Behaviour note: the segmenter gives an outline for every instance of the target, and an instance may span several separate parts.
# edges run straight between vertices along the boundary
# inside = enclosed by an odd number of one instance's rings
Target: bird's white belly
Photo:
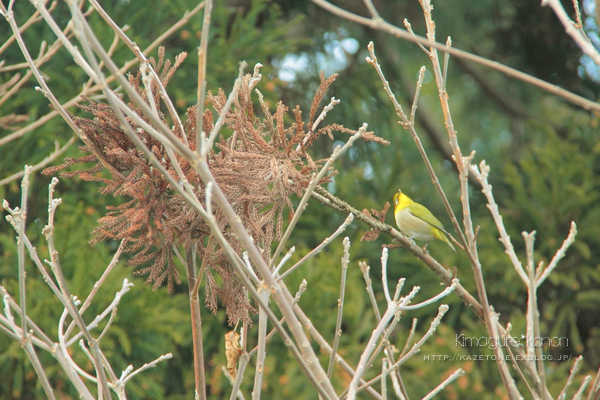
[[[395,215],[396,222],[399,227],[404,233],[406,235],[416,240],[429,241],[434,239],[434,236],[430,233],[431,225],[419,218],[413,215],[408,209],[404,209]]]

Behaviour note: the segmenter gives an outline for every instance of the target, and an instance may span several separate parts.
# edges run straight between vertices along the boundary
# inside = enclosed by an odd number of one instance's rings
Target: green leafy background
[[[475,162],[485,159],[492,169],[490,181],[518,256],[524,261],[523,231],[536,231],[535,260],[548,263],[567,235],[572,220],[578,224],[578,239],[538,293],[543,335],[568,338],[568,346],[544,349],[552,357],[570,356],[570,362],[546,362],[550,392],[556,396],[562,388],[576,355],[584,355],[584,365],[574,384],[600,365],[600,202],[600,150],[597,117],[527,85],[472,65],[497,92],[507,97],[522,113],[504,110],[462,65],[451,60],[448,81],[451,108],[463,154],[476,150]],[[328,95],[343,100],[325,119],[355,129],[366,121],[370,130],[391,142],[388,147],[360,142],[335,164],[340,173],[327,188],[359,209],[381,209],[399,187],[432,210],[447,227],[451,226],[411,137],[402,128],[373,68],[364,61],[367,42],[374,41],[379,61],[394,91],[407,110],[420,65],[428,65],[428,58],[414,45],[339,19],[308,2],[242,0],[217,3],[213,12],[208,61],[209,91],[230,90],[241,60],[264,64],[259,88],[272,108],[280,98],[287,106],[308,109],[322,70],[341,74]],[[135,377],[127,386],[129,399],[193,399],[193,359],[186,282],[169,295],[164,288],[154,292],[125,265],[125,255],[96,297],[86,316],[90,319],[107,307],[125,278],[136,284],[119,305],[117,316],[101,345],[118,374],[130,364],[138,367],[170,351],[175,357]],[[599,86],[585,73],[581,56],[549,9],[540,8],[537,2],[436,1],[434,14],[439,42],[451,35],[455,46],[507,64],[595,100]],[[494,361],[469,361],[468,356],[493,354],[487,347],[458,347],[455,336],[483,337],[486,329],[454,294],[443,301],[451,306],[436,334],[401,370],[410,398],[423,396],[460,366],[468,372],[440,394],[440,398],[488,399],[506,397]],[[97,183],[62,178],[56,193],[64,202],[57,210],[55,240],[72,293],[84,298],[109,262],[119,244],[112,241],[89,246],[90,232],[109,205],[120,204],[124,199],[100,196]],[[354,222],[345,232],[352,242],[340,351],[349,363],[355,366],[376,322],[357,261],[368,262],[379,307],[385,307],[380,270],[381,245],[391,242],[385,235],[374,242],[359,241],[367,226]],[[498,234],[479,189],[471,187],[473,221],[479,227],[478,244],[488,295],[504,324],[511,321],[515,337],[525,332],[526,290],[497,240]],[[287,284],[293,292],[304,278],[309,287],[300,304],[326,339],[333,342],[341,270],[342,236],[290,277]],[[132,0],[103,5],[120,26],[130,25],[129,36],[143,49],[196,4],[186,0],[152,3]],[[57,118],[0,149],[0,178],[18,171],[24,165],[40,162],[54,148],[54,140],[64,143],[73,135],[65,123]],[[269,342],[262,398],[318,398],[281,340],[276,336]],[[181,114],[196,101],[197,60],[196,53],[202,22],[202,12],[164,43],[170,59],[184,50],[190,54],[172,80],[168,90]],[[44,399],[43,391],[28,360],[17,343],[0,334],[0,399]],[[215,316],[203,309],[203,331],[209,399],[228,398],[231,387],[224,375],[224,335],[230,328],[222,311]],[[311,201],[288,244],[297,246],[291,265],[333,232],[347,217]],[[391,250],[387,276],[392,283],[405,276],[407,288],[420,285],[419,301],[442,291],[438,277],[402,248]],[[31,262],[27,262],[28,313],[53,338],[62,309]],[[42,69],[52,90],[63,103],[74,96],[87,79],[63,48]],[[51,178],[33,175],[29,199],[28,234],[43,259],[49,256],[41,231],[47,220],[47,186]],[[459,183],[455,169],[421,125],[416,127],[455,212],[460,210]],[[16,235],[6,221],[0,223],[0,283],[14,296],[18,295]],[[33,88],[38,84],[31,80],[1,108],[0,114],[25,114],[34,120],[50,111],[47,100]],[[416,1],[378,3],[380,14],[399,27],[407,17],[417,33],[424,34],[422,13]],[[427,249],[448,268],[456,267],[461,282],[473,295],[477,291],[464,253],[453,254],[443,243],[432,243]],[[418,318],[417,334],[425,333],[437,311],[436,305],[405,314],[392,337],[393,345],[402,350],[413,318]],[[418,111],[431,115],[430,123],[444,130],[434,78],[427,71]],[[39,352],[53,386],[63,398],[77,398],[74,391],[50,355]],[[40,22],[24,33],[30,50],[38,50],[41,39],[52,43],[56,37]],[[280,79],[291,54],[306,63],[291,82]],[[14,206],[20,204],[20,184],[16,181],[0,188],[0,196]],[[95,14],[89,20],[106,48],[114,36]],[[16,20],[22,24],[34,10],[28,2],[16,2]],[[251,359],[241,388],[247,399],[251,395],[254,363]],[[337,143],[324,138],[312,157],[325,158]],[[24,61],[14,43],[2,56],[10,64]],[[463,355],[463,361],[427,362],[425,355]],[[68,7],[60,2],[54,14],[61,27],[69,21]],[[336,58],[334,49],[344,42],[357,44],[357,50]],[[350,379],[336,367],[333,382],[340,391]],[[114,57],[119,65],[133,56],[120,44]],[[75,361],[89,369],[90,363],[80,351],[74,350]],[[366,13],[360,0],[345,4],[352,11]],[[8,24],[2,23],[0,43],[9,37]],[[250,329],[250,346],[255,345],[256,324]],[[0,84],[13,76],[8,72],[0,72]],[[381,369],[378,363],[366,376],[373,376]],[[65,156],[82,154],[73,146]],[[385,221],[393,224],[391,211]]]

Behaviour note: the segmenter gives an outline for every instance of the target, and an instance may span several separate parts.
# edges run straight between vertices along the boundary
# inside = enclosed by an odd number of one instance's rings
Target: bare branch
[[[153,361],[149,363],[146,363],[142,366],[136,370],[129,374],[126,374],[126,376],[120,378],[123,380],[122,384],[123,386],[131,379],[136,375],[148,369],[155,367],[159,362],[173,358],[172,353],[168,353],[159,357]]]
[[[270,266],[272,266],[282,250],[286,242],[303,212],[311,195],[317,186],[329,171],[329,170],[332,165],[346,150],[352,146],[354,142],[360,138],[365,133],[368,125],[365,122],[352,137],[342,146],[338,146],[334,149],[332,154],[316,176],[312,179],[305,192],[298,206],[296,211],[276,249],[271,259]]]
[[[445,380],[433,390],[424,397],[423,396],[423,400],[429,400],[433,398],[434,396],[445,388],[451,383],[459,377],[464,375],[465,371],[459,368]]]
[[[43,168],[52,162],[61,155],[74,143],[77,138],[76,136],[72,136],[60,149],[58,141],[55,141],[55,150],[43,160],[39,163],[35,165],[31,166],[31,172],[34,172]],[[23,170],[10,176],[0,180],[0,187],[22,177],[24,174]]]
[[[559,0],[542,0],[542,6],[550,6],[564,27],[566,32],[582,50],[589,57],[600,67],[600,54],[591,42],[570,18]],[[580,25],[581,21],[578,9],[578,6],[576,8]]]
[[[589,376],[586,376],[583,382],[580,387],[576,393],[573,398],[573,400],[581,400],[583,397],[584,392],[592,378],[591,375],[587,375]]]
[[[46,374],[38,358],[32,343],[33,341],[31,335],[24,330],[19,333],[19,329],[15,323],[10,310],[10,303],[8,294],[6,292],[3,296],[4,310],[7,322],[15,336],[17,336],[21,346],[23,347],[33,365],[34,369],[40,380],[45,393],[50,400],[55,400],[55,397]],[[25,325],[26,317],[22,317],[24,321],[22,325]]]
[[[376,344],[383,333],[386,326],[398,311],[402,310],[414,297],[421,288],[416,285],[411,292],[406,296],[402,298],[397,302],[390,302],[386,311],[379,322],[377,326],[373,331],[365,349],[361,355],[359,363],[356,368],[356,372],[350,383],[347,397],[349,400],[353,400],[356,398],[359,381],[365,372],[369,360],[371,355],[375,349]]]
[[[354,219],[354,215],[350,213],[344,222],[332,235],[328,237],[320,244],[312,250],[307,254],[299,261],[278,278],[278,280],[282,280],[289,275],[298,268],[305,262],[312,257],[317,254],[332,241],[338,236],[343,233],[347,226],[351,224]]]
[[[266,310],[261,307],[259,310],[259,317],[258,338],[257,353],[256,370],[254,382],[254,387],[252,393],[252,400],[259,400],[261,396],[266,354],[266,342],[267,320]],[[268,286],[262,281],[259,290],[259,294],[264,304],[268,304],[269,294]]]
[[[24,168],[24,176],[21,185],[22,192],[21,201],[21,207],[18,220],[19,228],[19,236],[17,241],[18,251],[18,276],[21,313],[21,328],[23,337],[22,338],[23,343],[26,343],[27,322],[26,315],[26,282],[25,259],[25,249],[24,240],[27,215],[27,202],[29,186],[29,179],[31,171],[31,167],[26,165]]]
[[[540,274],[536,274],[536,278],[535,283],[536,287],[540,286],[555,268],[560,260],[564,257],[567,250],[575,240],[577,233],[577,228],[576,224],[572,220],[571,225],[568,237],[565,240],[562,245],[557,251],[555,255],[544,271]]]
[[[566,400],[567,394],[567,392],[573,381],[579,369],[581,361],[582,361],[583,357],[581,355],[576,358],[568,378],[566,383],[564,387],[557,398],[557,400]]]
[[[368,46],[370,57],[367,57],[367,62],[373,66],[378,74],[386,92],[390,98],[393,104],[402,126],[410,133],[425,164],[433,183],[441,198],[447,212],[450,217],[456,232],[459,234],[459,238],[464,248],[467,249],[467,243],[461,228],[456,217],[431,164],[414,126],[414,114],[416,111],[416,105],[414,102],[412,109],[410,118],[406,115],[391,89],[388,82],[385,77],[378,62],[375,54],[373,42],[370,42]],[[415,100],[420,91],[420,87],[424,76],[424,70],[422,67],[415,95]],[[472,259],[471,253],[467,251],[468,256]]]
[[[204,107],[204,103],[207,85],[206,78],[206,70],[208,46],[208,37],[210,29],[212,9],[213,5],[212,0],[205,0],[206,6],[204,11],[204,15],[200,42],[200,46],[198,48],[198,81],[197,98],[196,119],[197,123],[196,132],[196,147],[198,155],[200,155],[200,149],[202,148],[201,137],[201,133],[203,129]]]
[[[488,179],[490,168],[483,160],[479,165],[479,169],[476,165],[471,165],[471,173],[474,174],[481,184],[482,186],[482,192],[486,197],[488,202],[487,206],[491,213],[500,235],[500,240],[504,246],[506,254],[508,255],[516,271],[524,282],[528,282],[528,278],[523,268],[521,263],[517,257],[512,244],[504,226],[503,219],[499,212],[498,206],[495,201],[492,191],[492,186],[489,184]]]
[[[340,290],[340,296],[338,299],[338,309],[336,321],[336,325],[333,344],[328,367],[327,374],[329,380],[332,376],[335,358],[339,344],[339,340],[341,336],[341,326],[345,293],[346,279],[350,254],[349,255],[350,241],[347,236],[343,241],[344,250],[343,250],[341,279]]]
[[[431,42],[427,39],[410,33],[381,19],[372,19],[363,17],[349,12],[332,4],[325,0],[311,0],[317,5],[337,16],[377,30],[381,30],[401,39],[417,43],[434,48],[438,50],[447,52],[453,56],[462,58],[485,66],[498,71],[506,75],[517,79],[538,87],[548,92],[561,97],[588,110],[600,111],[600,105],[585,98],[515,69],[494,61],[452,47],[448,49],[445,44],[435,42]]]

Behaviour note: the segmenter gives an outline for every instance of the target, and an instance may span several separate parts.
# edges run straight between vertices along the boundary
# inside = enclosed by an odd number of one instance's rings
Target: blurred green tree
[[[600,363],[600,201],[600,170],[597,117],[529,86],[459,60],[451,59],[447,89],[463,152],[478,151],[475,160],[485,159],[492,168],[491,182],[518,255],[525,254],[520,232],[537,230],[536,259],[548,262],[567,234],[571,220],[579,226],[578,240],[539,292],[542,329],[548,336],[569,337],[569,347],[544,349],[553,356],[584,354],[585,371],[597,369]],[[360,142],[338,163],[339,174],[327,188],[359,209],[380,209],[400,187],[432,210],[448,228],[449,220],[409,135],[403,131],[374,71],[365,61],[367,43],[373,39],[390,85],[405,108],[412,100],[418,69],[429,61],[417,46],[334,17],[310,2],[236,0],[217,4],[212,17],[207,81],[209,90],[230,89],[240,60],[265,65],[259,88],[273,108],[280,98],[285,104],[308,106],[317,86],[319,70],[340,75],[329,94],[343,100],[326,118],[354,129],[367,121],[370,130],[390,141],[390,147]],[[450,34],[456,47],[502,62],[594,100],[600,89],[579,52],[549,9],[515,0],[500,3],[484,0],[434,3],[439,42]],[[138,366],[169,351],[175,358],[137,376],[129,390],[130,399],[191,399],[194,387],[186,282],[171,296],[163,289],[153,292],[122,263],[104,287],[89,313],[97,312],[109,302],[125,277],[135,282],[136,293],[125,296],[114,325],[103,340],[103,348],[116,367]],[[86,295],[119,244],[101,243],[89,248],[90,233],[107,205],[118,205],[122,199],[97,196],[97,183],[64,178],[57,187],[64,204],[58,209],[56,238],[63,266],[74,294]],[[381,245],[391,242],[387,236],[370,243],[359,240],[368,228],[356,222],[343,233],[353,242],[340,349],[348,360],[356,363],[375,323],[357,261],[369,262],[377,299],[383,305],[379,260]],[[472,187],[472,219],[480,227],[478,242],[489,297],[504,323],[511,321],[516,332],[523,332],[526,291],[497,240],[498,234],[477,186]],[[416,356],[401,370],[410,396],[422,396],[459,366],[468,373],[441,394],[447,398],[496,398],[505,394],[493,361],[427,362]],[[295,289],[306,278],[310,294],[300,301],[321,333],[333,341],[342,249],[340,238],[290,277],[288,285]],[[422,140],[453,207],[458,211],[460,194],[456,170],[450,158],[435,85],[429,73],[423,87],[417,115]],[[143,49],[196,4],[189,1],[155,3],[134,0],[103,5],[120,26],[129,25],[131,38]],[[54,139],[64,143],[73,135],[57,117],[17,140],[0,147],[0,180],[25,165],[40,162],[54,147]],[[445,299],[451,307],[436,335],[419,354],[492,355],[490,349],[456,347],[455,335],[485,336],[485,329],[456,295]],[[268,345],[264,398],[316,398],[296,363],[277,336]],[[0,334],[0,377],[0,398],[43,398],[43,391],[17,343]],[[223,334],[229,330],[223,311],[214,317],[206,311],[203,323],[209,399],[222,399],[232,391],[220,368],[225,364]],[[311,201],[289,243],[296,244],[295,262],[333,232],[347,217]],[[421,286],[423,298],[437,293],[440,279],[402,248],[391,250],[388,271],[390,283],[406,276],[406,287]],[[63,50],[41,69],[61,102],[71,99],[87,79]],[[41,327],[55,334],[61,307],[29,265],[30,314]],[[1,114],[24,114],[33,121],[50,112],[45,97],[32,89],[37,85],[32,79],[1,108]],[[48,255],[40,233],[45,223],[48,178],[37,176],[33,179],[28,231],[40,254]],[[196,101],[197,59],[189,56],[168,87],[181,114]],[[0,226],[0,284],[16,294],[16,248],[13,229],[4,222]],[[407,17],[417,33],[424,33],[422,14],[417,2],[379,2],[374,2],[381,15],[399,27]],[[165,42],[169,58],[183,51],[195,54],[202,22],[198,15]],[[473,294],[476,288],[466,258],[434,243],[428,249],[449,268],[456,266],[461,283]],[[417,331],[423,333],[438,310],[434,306],[404,316],[392,341],[401,350],[414,317],[419,318]],[[551,393],[558,394],[573,362],[549,362]],[[56,39],[44,24],[35,24],[24,36],[31,50],[44,40],[51,44]],[[112,42],[112,33],[96,15],[89,19],[106,48]],[[19,203],[19,180],[0,187],[0,196],[13,204]],[[58,369],[48,371],[54,385],[65,397],[74,395]],[[21,24],[34,11],[30,3],[16,2],[15,15]],[[336,143],[322,137],[322,146],[315,146],[314,159],[326,157]],[[15,43],[2,54],[8,65],[23,61]],[[113,54],[118,65],[133,57],[122,45]],[[337,368],[333,374],[336,387],[346,386],[350,379]],[[366,15],[362,0],[344,3],[345,8]],[[65,24],[70,19],[66,5],[59,3],[55,12]],[[241,391],[251,393],[252,381],[245,378]],[[15,73],[1,71],[0,82],[7,82]],[[71,157],[82,155],[74,146],[65,155]],[[1,30],[0,44],[10,36],[8,30]],[[9,133],[0,130],[0,139]]]

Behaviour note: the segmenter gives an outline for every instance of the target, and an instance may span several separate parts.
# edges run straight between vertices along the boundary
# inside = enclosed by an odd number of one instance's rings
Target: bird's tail
[[[444,231],[437,229],[436,230],[433,237],[435,237],[439,240],[446,242],[455,253],[456,253],[456,249],[455,248],[452,244],[449,238],[450,234]]]
[[[442,240],[448,244],[452,250],[456,253],[456,249],[455,248],[452,244],[448,236],[447,235],[443,235],[443,239]]]

